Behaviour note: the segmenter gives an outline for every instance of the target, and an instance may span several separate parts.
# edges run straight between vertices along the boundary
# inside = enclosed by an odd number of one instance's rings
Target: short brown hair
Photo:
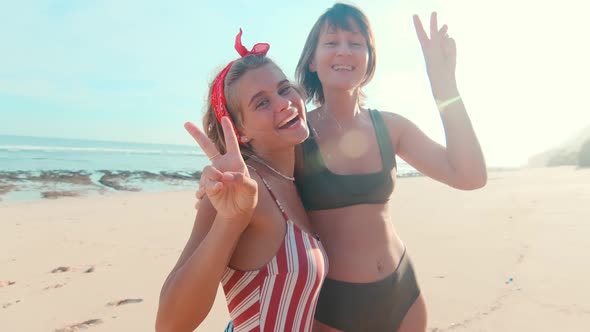
[[[369,56],[367,72],[361,86],[365,86],[373,77],[376,65],[376,58],[375,41],[371,26],[367,17],[359,8],[348,4],[340,3],[336,3],[333,7],[329,8],[323,15],[321,15],[313,26],[308,36],[298,63],[296,69],[296,76],[298,84],[303,88],[306,96],[306,102],[312,101],[319,106],[325,102],[323,89],[317,73],[310,71],[309,66],[317,48],[320,34],[326,23],[331,27],[348,31],[352,30],[350,19],[359,27],[361,33],[367,42]],[[365,95],[360,91],[361,99]]]

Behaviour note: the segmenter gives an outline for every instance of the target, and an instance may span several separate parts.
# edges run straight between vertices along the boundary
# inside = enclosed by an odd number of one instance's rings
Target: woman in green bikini
[[[425,301],[420,291],[405,246],[396,233],[389,206],[396,178],[396,154],[425,175],[458,189],[473,190],[485,185],[487,176],[484,158],[458,90],[455,78],[456,50],[454,40],[448,36],[446,24],[439,29],[435,12],[430,18],[430,38],[424,30],[420,19],[415,15],[414,24],[423,52],[434,98],[439,109],[446,135],[446,148],[431,140],[410,121],[397,114],[368,109],[363,106],[361,89],[372,79],[376,65],[375,42],[368,19],[357,7],[337,3],[318,19],[309,34],[296,70],[298,82],[307,94],[308,100],[316,104],[317,108],[307,113],[311,136],[302,144],[296,163],[296,183],[313,227],[320,237],[328,255],[330,268],[322,289],[316,310],[314,331],[425,331],[427,320]]]

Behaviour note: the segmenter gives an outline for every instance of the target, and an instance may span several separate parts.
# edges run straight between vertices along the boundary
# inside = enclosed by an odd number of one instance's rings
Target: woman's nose
[[[291,106],[292,103],[290,99],[286,97],[282,96],[279,96],[279,99],[277,103],[277,112],[280,112],[287,109]]]
[[[347,43],[340,43],[337,48],[337,55],[349,55],[352,53],[350,45]]]

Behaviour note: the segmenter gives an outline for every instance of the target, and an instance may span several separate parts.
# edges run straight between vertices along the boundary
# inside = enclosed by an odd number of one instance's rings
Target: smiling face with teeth
[[[242,135],[247,136],[254,151],[280,149],[292,147],[302,142],[308,137],[309,133],[306,123],[304,102],[300,94],[279,68],[273,64],[267,64],[257,69],[251,70],[238,80],[233,88],[233,93],[237,98],[236,103],[241,111],[238,131]]]
[[[362,87],[365,76],[366,78],[369,60],[369,54],[366,40],[360,32],[357,24],[352,20],[348,23],[351,29],[347,30],[326,24],[320,34],[316,51],[309,66],[312,72],[316,72],[324,90],[329,89],[338,89],[353,90]]]
[[[318,106],[324,104],[324,90],[356,90],[361,99],[363,95],[361,90],[373,77],[376,65],[376,51],[374,37],[371,26],[365,14],[356,7],[343,4],[337,4],[319,17],[309,33],[296,69],[296,76],[299,85],[304,89],[308,102],[312,101]]]

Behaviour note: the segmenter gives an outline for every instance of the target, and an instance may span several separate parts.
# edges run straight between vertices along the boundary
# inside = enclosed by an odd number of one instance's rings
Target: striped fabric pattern
[[[322,283],[327,272],[327,258],[319,240],[299,228],[286,218],[287,229],[285,237],[277,253],[269,263],[260,270],[252,271],[240,271],[227,267],[221,282],[224,290],[229,311],[236,332],[249,331],[311,331],[316,303]]]

